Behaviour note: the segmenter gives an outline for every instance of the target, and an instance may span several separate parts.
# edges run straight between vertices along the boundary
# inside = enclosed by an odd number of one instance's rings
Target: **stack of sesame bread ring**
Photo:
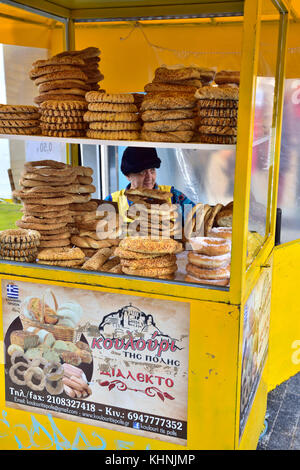
[[[128,237],[121,240],[119,247],[116,248],[115,253],[120,259],[123,273],[130,275],[150,277],[161,279],[174,279],[177,269],[176,258],[176,254],[182,252],[182,244],[176,240],[170,239],[153,240],[148,238],[138,237]]]
[[[88,123],[89,127],[87,131],[87,137],[96,139],[123,140],[138,140],[140,137],[140,129],[141,127],[139,119],[138,108],[135,102],[135,97],[131,93],[123,94],[110,94],[92,91],[85,94],[88,105],[88,110],[84,116],[84,120]]]
[[[0,134],[7,134],[30,135],[40,134],[40,117],[39,110],[36,106],[24,105],[10,105],[0,104]]]
[[[85,101],[85,94],[90,88],[88,84],[88,78],[83,70],[85,63],[83,59],[71,56],[66,56],[64,57],[54,57],[44,60],[39,60],[33,63],[29,76],[38,87],[39,95],[34,98],[34,102],[39,105],[45,101],[53,100],[58,101],[72,100],[81,101]]]
[[[235,144],[237,133],[237,120],[239,93],[238,87],[227,85],[222,86],[206,86],[201,88],[196,91],[195,96],[197,100],[197,129],[196,140],[201,143],[224,144]]]
[[[71,167],[63,163],[50,160],[42,160],[44,161],[26,162],[24,168],[20,182],[20,190],[14,192],[15,196],[20,198],[23,204],[23,216],[21,220],[15,221],[17,226],[24,229],[37,230],[40,234],[40,248],[57,248],[70,246],[70,239],[71,235],[68,228],[68,224],[72,223],[73,219],[69,209],[69,204],[74,203],[74,198],[78,198],[77,194],[79,185],[76,183],[77,175],[76,171]],[[87,201],[90,197],[89,194],[82,199]]]
[[[197,89],[204,85],[206,85],[213,81],[215,74],[215,69],[206,69],[195,66],[179,66],[161,66],[156,69],[154,74],[154,78],[152,82],[145,85],[144,89],[146,93],[168,92],[191,93],[195,93]]]
[[[124,192],[127,199],[133,203],[129,208],[126,215],[129,220],[127,230],[129,235],[142,236],[148,236],[155,239],[166,238],[171,238],[182,239],[181,220],[179,222],[179,216],[176,205],[171,203],[172,193],[155,189],[137,188],[135,189],[128,189]]]
[[[40,233],[34,230],[16,229],[9,229],[0,232],[0,258],[7,260],[25,262],[35,262],[37,255],[38,249],[40,242]]]
[[[160,93],[151,93],[145,97],[140,108],[143,124],[141,134],[141,139],[146,141],[169,142],[189,142],[193,139],[195,126],[194,111],[196,100],[193,93],[175,92],[164,92]]]
[[[87,125],[83,120],[84,112],[86,111],[87,105],[85,101],[70,100],[64,101],[48,100],[50,101],[45,101],[40,105],[41,117],[41,123],[42,135],[52,137],[80,137],[85,136]]]
[[[86,82],[90,90],[98,91],[100,89],[99,82],[103,80],[104,76],[99,69],[100,55],[100,50],[96,47],[88,47],[81,50],[65,51],[54,56],[54,58],[71,57],[75,57],[84,61],[84,65],[80,66],[82,70],[87,77]]]

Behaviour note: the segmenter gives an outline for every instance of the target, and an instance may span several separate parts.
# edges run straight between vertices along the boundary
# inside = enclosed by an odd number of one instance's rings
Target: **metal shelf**
[[[155,142],[142,141],[110,140],[103,140],[84,138],[80,137],[74,138],[50,137],[34,135],[0,134],[0,139],[34,141],[56,142],[68,144],[85,144],[94,145],[117,146],[125,146],[146,147],[169,148],[204,150],[217,150],[227,149],[235,150],[237,145],[219,144],[184,143]]]

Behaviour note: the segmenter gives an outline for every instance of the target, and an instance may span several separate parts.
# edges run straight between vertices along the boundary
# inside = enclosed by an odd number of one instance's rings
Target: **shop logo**
[[[8,284],[6,287],[6,290],[7,298],[12,299],[18,299],[19,297],[19,289],[17,285]]]
[[[120,351],[124,350],[126,352],[127,350],[139,352],[143,351],[148,352],[152,352],[160,358],[166,351],[174,352],[181,348],[177,345],[177,339],[171,337],[163,333],[156,325],[152,315],[146,314],[136,307],[130,304],[123,307],[116,312],[111,313],[105,316],[99,326],[100,337],[93,339],[91,348],[106,349],[108,350],[113,349]]]

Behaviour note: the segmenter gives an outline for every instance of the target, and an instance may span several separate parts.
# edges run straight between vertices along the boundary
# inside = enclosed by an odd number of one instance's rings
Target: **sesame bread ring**
[[[38,118],[38,120],[28,120],[30,119],[24,120],[19,119],[13,120],[7,120],[1,119],[0,121],[0,125],[1,127],[20,128],[35,127],[39,127],[40,122]]]
[[[65,56],[63,57],[53,57],[49,59],[35,61],[32,65],[33,68],[38,67],[43,67],[55,65],[69,65],[84,66],[85,64],[84,60],[76,57],[69,56]]]
[[[5,104],[1,104],[0,107],[0,114],[5,113],[3,114],[10,113],[28,113],[30,114],[39,112],[39,110],[36,106],[28,105],[15,105]]]
[[[54,219],[50,219],[38,217],[36,217],[28,215],[24,215],[21,220],[26,223],[48,224],[46,225],[50,226],[48,225],[53,223],[58,224],[66,222],[67,223],[71,223],[73,220],[72,216],[67,216],[57,217]]]
[[[226,87],[221,87],[203,86],[205,87],[198,88],[195,94],[195,98],[201,100],[205,100],[209,99],[216,100],[216,99],[223,100],[234,100],[238,101],[239,97],[239,90],[238,88]]]
[[[238,106],[238,100],[226,99],[202,99],[198,101],[197,106],[199,108],[221,108],[232,109],[232,108],[237,110]]]
[[[55,261],[49,260],[39,260],[38,258],[37,262],[38,264],[55,266],[64,267],[77,267],[82,265],[84,261],[85,260],[79,259],[81,260],[53,260]]]
[[[40,105],[45,101],[52,101],[50,100],[57,101],[64,101],[62,102],[69,101],[82,101],[85,105],[86,103],[84,96],[80,94],[73,94],[70,92],[74,89],[70,89],[64,94],[58,94],[47,92],[49,93],[44,93],[36,97],[35,97],[33,101],[37,104]]]
[[[54,80],[40,84],[38,89],[40,94],[51,90],[54,90],[62,88],[62,89],[77,88],[85,90],[89,90],[89,86],[82,80],[72,79],[68,80]]]
[[[137,113],[138,111],[137,105],[133,103],[129,103],[119,104],[121,103],[91,102],[93,103],[88,103],[88,110],[90,111],[103,112],[115,112],[119,113],[120,112],[133,113]]]
[[[109,131],[114,131],[133,130],[140,130],[141,126],[140,122],[136,121],[130,122],[107,122],[103,121],[105,122],[90,122],[89,124],[89,128],[94,130]]]
[[[34,230],[14,229],[10,229],[0,232],[0,243],[2,244],[9,243],[32,242],[38,242],[40,238],[40,236],[39,232]]]
[[[42,248],[65,247],[70,247],[70,239],[58,239],[59,235],[57,235],[55,239],[51,240],[41,240],[39,248],[42,249]]]
[[[231,243],[227,240],[219,238],[203,237],[197,237],[193,238],[190,238],[189,241],[191,245],[193,250],[198,253],[209,256],[218,256],[223,255],[231,251]]]
[[[44,82],[48,82],[54,80],[60,80],[79,79],[85,81],[88,79],[87,75],[82,71],[80,67],[69,65],[63,65],[65,66],[58,65],[53,66],[39,67],[34,68],[30,71],[29,75],[36,85],[38,85]]]
[[[227,266],[230,262],[231,258],[230,252],[223,255],[215,256],[210,256],[204,255],[197,253],[190,252],[189,254],[188,252],[188,261],[192,264],[201,268],[206,269],[214,269]]]
[[[200,279],[209,279],[213,280],[218,279],[226,279],[230,278],[230,265],[225,266],[227,267],[223,267],[212,269],[206,268],[201,268],[193,264],[189,263],[188,263],[186,267],[186,269],[187,273]]]
[[[184,142],[189,142],[192,140],[194,133],[193,131],[180,131],[158,132],[153,132],[141,130],[141,140],[157,142],[175,142],[179,143]]]
[[[232,236],[232,227],[213,227],[207,234],[208,237],[221,238],[231,240]]]
[[[114,252],[115,255],[122,259],[135,260],[153,259],[154,258],[161,257],[160,253],[155,254],[151,253],[141,253],[124,249],[117,247]]]
[[[182,85],[178,84],[159,82],[152,82],[147,84],[144,87],[145,92],[149,93],[170,92],[181,92],[185,93],[186,92],[195,93],[198,87],[189,85],[182,84]]]
[[[143,130],[146,131],[156,131],[160,132],[167,131],[178,131],[193,130],[195,127],[195,120],[193,119],[174,119],[172,120],[164,120],[149,122],[144,122],[143,126]]]
[[[6,113],[0,114],[1,123],[3,119],[7,120],[39,120],[40,118],[40,113],[36,112],[37,113],[23,113],[19,112],[21,113]]]
[[[131,130],[125,131],[98,131],[90,129],[86,131],[86,136],[89,138],[95,139],[112,140],[139,140],[140,134],[138,131],[129,131]]]
[[[19,220],[15,222],[18,227],[31,229],[38,230],[51,230],[60,229],[66,226],[68,222],[63,222],[50,224],[44,224],[32,222],[24,222],[23,220]]]
[[[81,116],[52,116],[42,115],[41,118],[41,122],[53,124],[59,124],[57,125],[69,123],[83,123],[83,118],[82,114]]]
[[[37,254],[37,247],[30,248],[26,249],[15,249],[3,248],[1,247],[0,251],[0,255],[2,256],[17,257],[32,256]]]
[[[153,277],[167,275],[171,274],[177,271],[177,266],[178,265],[174,264],[172,265],[167,267],[149,268],[133,269],[122,265],[122,269],[123,273],[130,275],[142,276],[149,277]]]
[[[80,109],[65,110],[53,109],[41,109],[42,112],[41,117],[46,118],[52,117],[65,118],[72,117],[83,118],[85,111],[86,113],[85,109],[80,110]]]
[[[46,131],[51,130],[63,131],[66,130],[83,130],[87,128],[87,124],[82,121],[81,122],[69,123],[71,122],[59,123],[51,123],[41,122],[41,128],[44,132],[45,129]]]
[[[11,256],[0,256],[1,259],[6,260],[18,262],[26,262],[30,263],[35,262],[36,258],[36,256],[30,255],[21,257]]]
[[[121,265],[129,268],[132,269],[156,268],[167,267],[174,265],[176,262],[176,256],[174,255],[164,255],[166,256],[161,256],[153,258],[143,259],[122,259],[121,257]]]
[[[228,135],[223,135],[203,134],[198,134],[196,137],[196,142],[203,143],[224,144],[234,145],[237,141],[237,137],[236,136]]]
[[[236,136],[237,134],[237,129],[236,127],[222,126],[206,126],[202,125],[198,127],[198,132],[201,134],[208,134],[221,135]]]
[[[228,278],[222,279],[212,279],[214,280],[206,279],[202,279],[195,277],[191,275],[186,275],[184,279],[185,282],[193,283],[197,283],[207,285],[226,286],[228,286],[230,281]]]
[[[238,110],[237,109],[215,108],[203,108],[199,106],[199,102],[201,105],[201,101],[199,101],[197,107],[197,112],[198,116],[202,117],[211,118],[224,118],[228,119],[229,118],[236,119],[238,114]]]
[[[21,210],[23,211],[25,216],[29,216],[41,219],[46,219],[50,222],[52,221],[49,219],[55,219],[58,217],[63,217],[71,215],[71,213],[69,210],[58,212],[60,211],[46,212],[39,212],[27,211],[23,209]]]
[[[63,260],[67,261],[72,260],[77,260],[81,259],[83,260],[85,256],[81,249],[77,247],[73,248],[62,248],[58,249],[54,248],[45,249],[40,251],[38,256],[39,260],[57,261],[57,260],[61,261]]]
[[[141,253],[164,254],[180,253],[182,250],[182,244],[172,239],[159,240],[155,241],[148,238],[134,237],[128,237],[121,240],[120,243],[120,248],[127,250]]]
[[[134,122],[139,120],[139,116],[137,113],[129,112],[112,113],[108,112],[99,112],[87,111],[84,115],[83,117],[84,121],[89,122],[109,121],[110,122]]]
[[[71,235],[70,231],[66,231],[58,235],[57,237],[57,234],[53,235],[46,235],[42,233],[40,239],[42,241],[48,241],[60,239],[68,239],[72,236]]]
[[[0,127],[0,134],[8,134],[13,135],[11,134],[20,135],[36,135],[41,133],[41,131],[40,127],[16,127],[12,128],[6,127]]]
[[[109,94],[100,92],[92,91],[88,91],[85,96],[87,101],[90,102],[97,102],[112,103],[116,103],[125,104],[134,103],[134,97],[131,93],[125,94]]]
[[[46,110],[63,111],[82,110],[86,110],[87,106],[86,102],[79,101],[75,99],[71,99],[69,100],[62,101],[54,100],[44,101],[41,105],[40,107],[42,111]]]
[[[42,213],[41,215],[46,212],[51,212],[64,211],[69,209],[69,204],[62,205],[58,208],[52,205],[41,205],[37,203],[29,204],[31,203],[24,203],[23,208],[24,206],[24,211],[33,212],[37,212]]]
[[[48,91],[40,92],[40,97],[47,99],[47,95],[58,95],[57,99],[59,99],[58,97],[61,95],[78,95],[83,97],[84,98],[86,91],[83,89],[76,87],[66,87],[64,88],[58,88],[52,89]]]
[[[47,129],[43,129],[42,131],[42,135],[44,136],[53,137],[84,137],[86,132],[85,130],[75,129],[64,130],[60,130],[56,129],[56,130]]]
[[[141,119],[146,122],[158,121],[184,119],[190,119],[194,117],[194,109],[173,109],[171,110],[150,110],[144,111],[141,115]]]
[[[40,242],[38,241],[31,241],[33,242],[29,242],[9,243],[1,243],[1,248],[4,250],[20,250],[29,251],[34,250],[38,247]]]
[[[199,117],[198,120],[200,126],[213,126],[236,127],[237,125],[237,118],[225,117],[227,118],[221,117]]]
[[[153,96],[149,98],[146,97],[141,104],[141,111],[145,111],[151,109],[165,109],[169,110],[175,108],[173,109],[184,108],[192,108],[195,106],[196,100],[193,93],[160,93]]]

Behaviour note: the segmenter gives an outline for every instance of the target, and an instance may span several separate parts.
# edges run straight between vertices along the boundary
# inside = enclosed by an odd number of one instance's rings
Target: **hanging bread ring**
[[[24,385],[26,384],[25,373],[28,370],[29,366],[27,363],[23,362],[17,362],[17,363],[11,366],[9,370],[9,377],[11,378],[12,382],[18,385]]]
[[[47,380],[52,381],[56,381],[61,379],[64,375],[64,370],[63,366],[59,363],[55,362],[50,362],[45,366],[44,371]]]
[[[46,379],[46,389],[48,392],[49,393],[53,395],[57,395],[61,394],[64,390],[64,385],[62,379],[52,381],[47,378]]]
[[[25,382],[27,386],[33,390],[40,391],[44,390],[45,384],[45,375],[43,371],[40,367],[32,366],[31,366],[25,371],[24,376]]]

